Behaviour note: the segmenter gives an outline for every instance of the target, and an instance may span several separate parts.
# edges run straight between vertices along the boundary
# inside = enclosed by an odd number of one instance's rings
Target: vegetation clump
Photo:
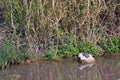
[[[27,48],[23,46],[26,46],[24,45],[20,46],[18,50],[18,47],[15,43],[10,41],[11,40],[6,40],[5,42],[0,44],[0,68],[4,68],[13,64],[17,64],[22,63],[22,62],[33,58],[33,54],[32,54],[29,52],[27,52]]]
[[[112,53],[110,54],[115,53],[119,53],[120,51],[120,37],[111,37],[113,38],[103,40],[102,42],[102,46],[106,53]]]
[[[94,56],[102,55],[103,53],[103,52],[102,48],[92,43],[92,42],[87,41],[85,42],[80,43],[79,48],[79,52],[84,52],[92,54]]]

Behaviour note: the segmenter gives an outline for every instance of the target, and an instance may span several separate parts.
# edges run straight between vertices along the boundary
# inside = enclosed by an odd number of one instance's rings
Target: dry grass
[[[115,11],[118,11],[117,6],[118,8],[119,3],[117,2],[118,0],[115,1],[111,0],[106,1],[104,0],[93,0],[95,1],[87,0],[83,0],[85,1],[79,0],[67,0],[69,1],[63,0],[25,0],[19,1],[15,0],[14,2],[9,0],[8,1],[4,0],[3,1],[4,3],[5,13],[4,15],[6,20],[8,24],[10,24],[14,34],[21,35],[28,43],[30,47],[29,49],[34,52],[40,51],[38,50],[41,49],[55,49],[56,51],[56,55],[60,43],[64,44],[65,43],[70,41],[66,41],[66,37],[71,36],[76,36],[75,43],[75,44],[85,40],[93,42],[95,44],[96,44],[104,38],[110,37],[113,36],[119,36],[119,30],[117,30],[120,20],[118,20],[119,16],[116,16],[119,14]]]

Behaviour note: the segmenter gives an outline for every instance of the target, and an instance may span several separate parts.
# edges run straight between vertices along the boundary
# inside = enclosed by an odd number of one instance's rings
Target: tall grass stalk
[[[79,44],[79,43],[84,41],[85,40],[89,41],[95,44],[95,45],[104,38],[108,37],[108,35],[115,36],[118,34],[113,30],[110,32],[110,29],[113,27],[108,27],[109,25],[112,26],[111,22],[112,23],[115,24],[115,18],[117,19],[115,16],[114,12],[113,14],[115,7],[117,6],[117,2],[116,1],[108,0],[109,1],[101,0],[86,0],[82,1],[76,0],[67,0],[69,1],[63,0],[13,0],[15,1],[9,0],[3,0],[3,1],[5,8],[5,13],[4,15],[6,20],[8,24],[10,24],[13,31],[15,35],[21,35],[21,37],[25,39],[25,40],[29,45],[29,50],[33,51],[31,52],[36,52],[36,50],[43,49],[55,49],[55,54],[57,54],[59,46],[60,45],[65,44],[69,42],[69,40],[66,41],[66,38],[70,36],[74,35],[79,39],[75,39],[78,40],[73,44]],[[112,6],[114,9],[111,9]]]

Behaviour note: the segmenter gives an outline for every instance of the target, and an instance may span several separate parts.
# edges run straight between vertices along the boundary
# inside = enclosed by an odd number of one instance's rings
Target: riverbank
[[[114,0],[102,1],[93,1],[95,2],[84,0],[86,1],[79,1],[73,0],[65,1],[67,0],[58,1],[60,0],[54,2],[54,0],[49,1],[45,0],[24,0],[12,1],[0,0],[0,64],[1,68],[12,65],[13,64],[19,64],[34,59],[39,56],[45,59],[55,59],[55,60],[63,58],[67,58],[71,57],[76,56],[81,52],[84,52],[92,54],[94,56],[100,56],[107,53],[107,54],[120,53],[120,17],[119,13],[120,8],[119,3],[117,0],[113,1]]]

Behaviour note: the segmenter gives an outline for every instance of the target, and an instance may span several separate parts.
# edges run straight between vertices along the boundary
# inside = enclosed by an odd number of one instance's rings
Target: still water
[[[0,80],[120,80],[120,57],[112,57],[108,56],[110,57],[98,57],[96,58],[96,62],[93,64],[81,64],[76,61],[71,60],[59,61],[41,61],[28,64],[21,65],[15,66],[13,66],[9,68],[2,70],[0,70]]]

